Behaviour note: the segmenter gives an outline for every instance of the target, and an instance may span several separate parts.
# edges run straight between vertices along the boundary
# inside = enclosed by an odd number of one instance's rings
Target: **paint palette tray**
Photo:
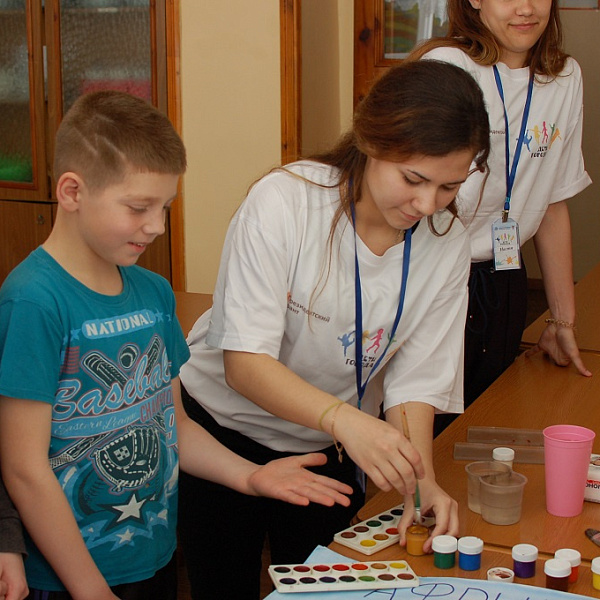
[[[419,585],[419,579],[405,560],[388,561],[324,564],[272,565],[268,567],[269,574],[279,593],[369,590],[412,587]]]
[[[371,555],[399,541],[399,535],[397,525],[403,513],[405,504],[401,504],[387,511],[369,519],[361,522],[335,534],[334,541],[366,555]],[[422,518],[422,524],[428,527],[435,523],[435,519],[431,517]]]

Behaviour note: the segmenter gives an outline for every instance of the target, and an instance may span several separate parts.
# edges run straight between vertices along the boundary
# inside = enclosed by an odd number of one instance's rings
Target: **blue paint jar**
[[[478,570],[481,566],[481,554],[483,550],[483,540],[474,536],[466,536],[458,539],[459,568],[468,571]]]

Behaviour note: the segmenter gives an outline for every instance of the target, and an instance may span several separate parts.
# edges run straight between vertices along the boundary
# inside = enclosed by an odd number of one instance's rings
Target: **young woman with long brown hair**
[[[356,111],[353,127],[331,152],[276,169],[255,184],[235,216],[227,234],[212,310],[198,320],[188,339],[192,357],[181,373],[185,409],[227,447],[259,463],[283,455],[318,450],[330,456],[323,472],[355,487],[352,507],[320,509],[317,505],[294,510],[278,502],[254,501],[205,481],[183,476],[180,486],[180,531],[194,598],[215,598],[227,580],[226,594],[237,599],[258,599],[261,551],[267,534],[273,563],[303,561],[317,544],[329,544],[335,532],[345,528],[365,499],[357,478],[357,467],[381,489],[413,494],[418,478],[423,512],[436,514],[435,534],[458,533],[457,503],[436,484],[432,461],[432,425],[435,410],[462,412],[462,352],[469,258],[468,235],[453,213],[454,199],[473,168],[485,169],[489,146],[489,126],[482,95],[472,77],[457,67],[431,60],[398,66],[379,80]],[[409,495],[400,528],[402,537],[416,515]],[[402,413],[405,409],[412,440],[402,434]],[[238,574],[232,579],[229,568],[233,547]]]

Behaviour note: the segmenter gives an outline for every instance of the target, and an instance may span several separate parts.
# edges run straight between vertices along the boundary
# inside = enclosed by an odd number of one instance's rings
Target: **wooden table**
[[[496,566],[512,567],[511,549],[514,544],[524,542],[535,544],[541,550],[535,577],[516,582],[544,587],[543,562],[559,547],[574,547],[582,553],[583,561],[578,582],[569,587],[570,592],[600,599],[600,592],[592,588],[589,564],[592,557],[600,556],[600,549],[585,537],[584,530],[589,527],[600,529],[600,504],[585,503],[582,515],[569,519],[554,517],[545,511],[543,465],[516,464],[514,469],[528,476],[520,524],[508,526],[495,526],[484,522],[480,516],[467,509],[467,482],[464,467],[468,461],[455,461],[453,457],[454,441],[465,441],[468,425],[486,425],[540,429],[548,425],[562,422],[582,425],[600,431],[600,375],[589,379],[579,376],[572,367],[558,368],[540,353],[530,358],[519,357],[513,366],[478,399],[467,412],[449,426],[434,442],[434,461],[438,482],[458,501],[461,526],[460,535],[475,535],[483,539],[485,544],[481,568],[477,571],[462,571],[458,566],[444,571],[433,566],[433,556],[412,557],[397,545],[368,557],[336,543],[329,545],[332,550],[358,560],[377,560],[406,559],[419,576],[453,577],[485,579],[488,568]],[[183,331],[187,334],[199,316],[212,306],[212,295],[176,291],[177,312]],[[378,494],[358,512],[361,520],[382,512],[402,502],[402,498],[395,492]],[[585,360],[591,370],[600,374],[600,355],[588,354]],[[593,450],[600,453],[600,433]]]
[[[361,561],[391,560],[400,559],[405,560],[419,577],[457,577],[467,579],[486,580],[488,568],[501,566],[513,569],[513,564],[511,552],[485,545],[481,560],[481,568],[474,571],[466,571],[458,568],[458,553],[455,567],[448,569],[440,569],[434,566],[433,555],[427,555],[418,557],[409,555],[404,549],[396,545],[382,550],[370,556],[367,556],[340,544],[333,542],[327,547],[340,554]],[[592,574],[588,563],[580,565],[578,581],[574,584],[569,584],[569,592],[600,599],[600,591],[594,589],[592,585]],[[536,572],[534,577],[525,579],[515,578],[515,583],[527,585],[533,585],[541,588],[545,587],[544,561],[550,556],[541,556],[536,563]],[[472,596],[478,600],[483,600],[482,595]],[[488,600],[499,600],[491,596]],[[505,597],[503,593],[501,599]],[[510,600],[507,595],[506,600]]]
[[[180,324],[185,335],[187,336],[197,319],[212,306],[212,294],[206,294],[187,292],[175,292],[176,304],[176,311]]]
[[[594,444],[594,452],[600,452],[600,376],[585,378],[578,374],[574,367],[560,368],[551,363],[541,352],[529,358],[522,355],[471,407],[434,440],[434,463],[437,479],[441,486],[459,502],[460,536],[473,535],[483,539],[488,550],[506,554],[510,563],[512,546],[518,543],[530,543],[537,546],[542,556],[548,558],[560,547],[570,547],[580,551],[587,566],[593,557],[600,556],[600,548],[587,539],[584,533],[586,528],[600,529],[600,504],[585,502],[582,514],[571,519],[551,516],[545,509],[544,465],[515,464],[515,470],[527,476],[528,482],[525,488],[521,521],[515,525],[501,526],[488,524],[477,514],[468,509],[467,496],[467,479],[464,467],[470,461],[458,461],[453,458],[454,442],[466,441],[468,426],[490,426],[541,429],[551,424],[566,423],[585,426],[599,432]],[[395,492],[379,493],[359,511],[358,518],[363,520],[380,513],[402,502],[402,497]],[[600,354],[586,354],[586,360],[590,369],[600,374]],[[600,599],[600,593],[591,588],[591,574],[588,578],[589,594]],[[402,549],[394,548],[387,550],[398,556]],[[421,576],[432,573],[416,570]],[[375,556],[382,559],[385,550]],[[502,567],[511,564],[498,563]]]
[[[600,303],[600,263],[575,285],[575,297],[577,313],[577,338],[580,350],[596,352],[600,352],[600,311],[597,307]],[[524,347],[535,345],[546,325],[545,321],[550,315],[548,310],[524,330],[522,341]]]

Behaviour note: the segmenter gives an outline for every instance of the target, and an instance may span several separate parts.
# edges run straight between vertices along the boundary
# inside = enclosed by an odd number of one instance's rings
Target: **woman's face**
[[[442,157],[412,157],[401,162],[395,162],[368,157],[363,179],[361,200],[359,205],[363,222],[367,221],[376,226],[389,226],[394,229],[408,229],[421,219],[447,207],[454,199],[461,185],[467,179],[474,154],[471,150],[459,150]]]
[[[526,66],[527,54],[540,38],[548,24],[553,0],[469,0],[473,8],[480,11],[480,18],[483,23],[494,35],[500,44],[501,48],[501,61],[511,68],[520,68]]]

